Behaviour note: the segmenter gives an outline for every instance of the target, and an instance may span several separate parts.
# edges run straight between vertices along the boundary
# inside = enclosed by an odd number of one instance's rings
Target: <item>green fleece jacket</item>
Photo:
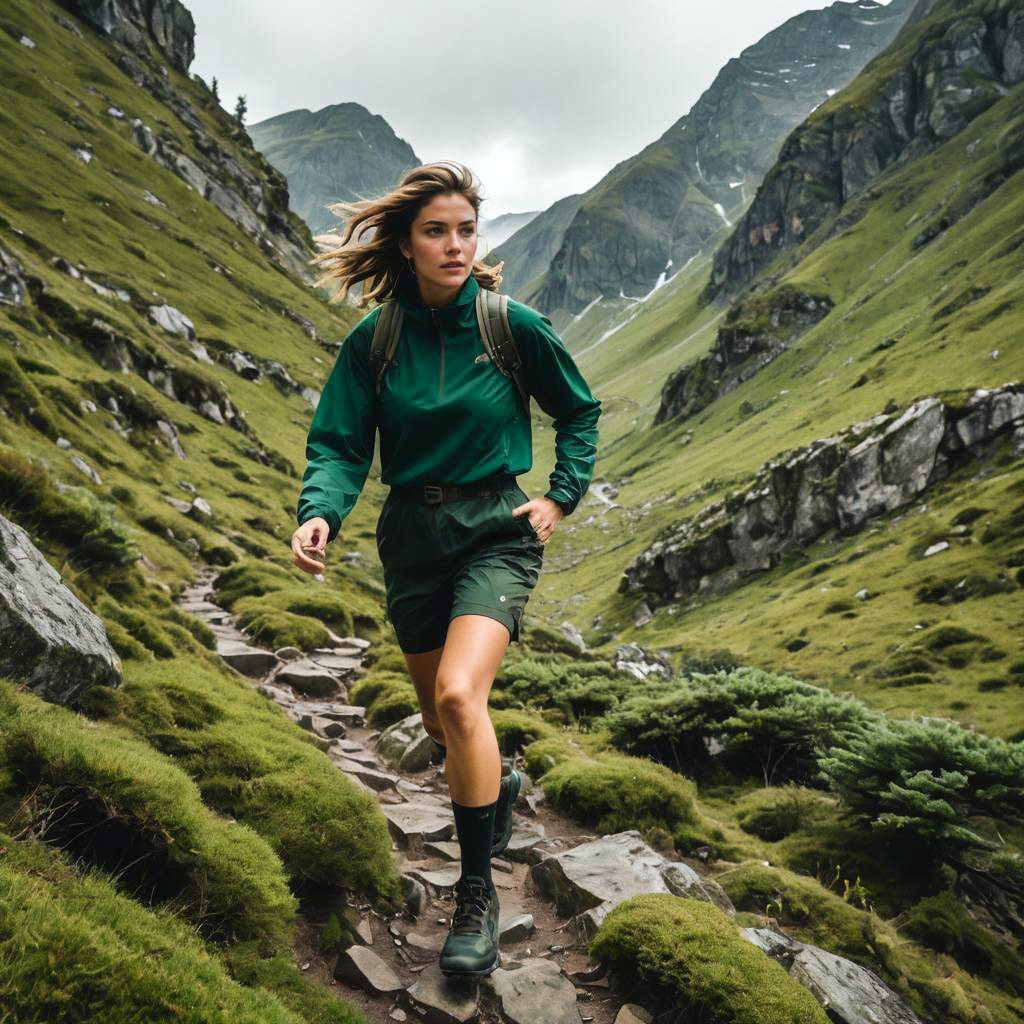
[[[532,428],[512,380],[489,361],[480,336],[474,304],[480,286],[471,273],[451,304],[433,309],[424,306],[412,283],[396,293],[404,314],[401,337],[381,384],[378,419],[368,353],[380,306],[363,318],[345,338],[314,414],[306,445],[307,464],[297,505],[298,524],[319,515],[328,522],[331,542],[362,491],[374,454],[376,431],[380,432],[381,481],[386,485],[467,484],[502,471],[516,476],[532,469]],[[552,421],[556,434],[556,462],[546,494],[570,514],[588,488],[595,466],[600,406],[548,318],[511,298],[508,304],[509,320],[523,364],[528,391]]]

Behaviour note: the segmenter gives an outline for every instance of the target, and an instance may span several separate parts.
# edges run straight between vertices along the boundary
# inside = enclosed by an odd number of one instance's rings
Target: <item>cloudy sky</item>
[[[190,69],[209,82],[216,75],[222,104],[233,112],[238,94],[246,95],[249,125],[287,111],[353,101],[384,117],[422,160],[457,159],[469,165],[484,182],[483,216],[545,208],[560,197],[589,188],[619,161],[639,151],[689,109],[728,59],[797,12],[829,5],[811,0],[633,0],[628,4],[582,0],[521,0],[483,3],[460,0],[379,0],[374,4],[329,0],[295,0],[285,7],[274,0],[185,0],[196,21],[196,57]]]

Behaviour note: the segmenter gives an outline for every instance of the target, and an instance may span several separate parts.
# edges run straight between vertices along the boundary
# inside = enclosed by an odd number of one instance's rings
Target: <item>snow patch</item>
[[[847,50],[851,49],[851,45],[849,44],[839,43],[841,44],[837,44],[837,47],[840,48]]]
[[[713,205],[716,211],[723,220],[727,226],[732,226],[732,222],[728,218],[721,203],[715,202]]]
[[[828,96],[830,97],[834,95],[839,90],[832,88],[834,89],[830,89],[826,90]]]

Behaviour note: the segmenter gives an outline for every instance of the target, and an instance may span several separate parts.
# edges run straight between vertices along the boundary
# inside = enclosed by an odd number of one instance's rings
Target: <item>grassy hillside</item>
[[[356,1010],[305,981],[290,960],[297,898],[307,887],[352,894],[387,913],[397,894],[386,828],[376,801],[336,771],[317,744],[218,659],[212,632],[171,600],[207,564],[220,567],[216,598],[267,646],[319,646],[329,625],[370,639],[377,659],[362,687],[374,723],[415,706],[385,623],[373,528],[383,494],[377,466],[331,555],[327,586],[293,569],[288,548],[312,402],[359,311],[327,304],[274,245],[282,224],[248,232],[143,150],[142,124],[226,189],[277,179],[204,87],[152,53],[140,87],[122,54],[54,3],[14,0],[2,13],[0,285],[18,300],[0,306],[0,512],[23,527],[77,596],[100,616],[125,669],[122,687],[94,687],[76,709],[47,705],[9,678],[0,682],[0,961],[17,966],[0,980],[0,1000],[20,1021],[48,1018],[54,1006],[88,1007],[78,1019],[174,1019],[179,993],[203,992],[195,1010],[254,1020],[358,1022]],[[564,331],[603,406],[599,468],[591,495],[546,545],[545,569],[527,611],[528,644],[511,651],[494,686],[493,719],[505,754],[521,749],[552,805],[601,832],[633,826],[679,856],[708,856],[751,926],[779,899],[781,925],[876,969],[925,1016],[971,1024],[1014,1021],[1018,953],[948,904],[949,836],[911,847],[878,844],[870,809],[806,776],[768,787],[757,764],[769,717],[736,740],[729,767],[652,763],[628,730],[649,724],[630,700],[708,701],[720,687],[734,696],[702,719],[709,736],[725,735],[741,693],[784,694],[831,707],[832,695],[778,674],[860,694],[875,732],[857,742],[890,742],[892,725],[868,712],[945,714],[998,737],[1018,734],[1023,682],[1019,592],[1022,480],[1019,455],[1006,448],[852,538],[828,538],[717,600],[664,608],[637,627],[637,599],[617,592],[623,568],[665,528],[748,482],[768,457],[934,390],[998,384],[1021,376],[1020,311],[1013,285],[1024,259],[1020,177],[1010,178],[921,248],[912,240],[999,165],[1022,129],[1018,89],[927,160],[881,179],[783,280],[827,291],[835,308],[768,368],[694,417],[651,427],[666,375],[709,351],[728,309],[700,304],[711,263],[710,247],[649,295],[597,303]],[[750,664],[722,682],[698,676],[642,683],[611,664],[615,646],[629,640],[668,651],[685,670]],[[536,409],[535,464],[523,487],[541,495],[554,460],[552,427]],[[1020,826],[968,801],[964,813],[1019,847]],[[564,618],[580,626],[600,657],[570,655],[555,629]],[[159,327],[151,309],[167,304],[191,319],[195,336]],[[1004,747],[980,737],[1005,790]],[[52,809],[70,798],[80,830],[52,821]],[[921,550],[939,533],[953,541],[943,554],[924,560]],[[780,866],[769,876],[751,871],[750,859]],[[1012,853],[999,870],[1011,878],[1021,859]]]
[[[615,593],[622,567],[666,526],[744,483],[767,459],[879,412],[942,389],[993,386],[1024,377],[1018,280],[1024,265],[1024,194],[1018,172],[923,248],[911,246],[923,225],[955,209],[976,182],[994,176],[1024,131],[1019,86],[930,157],[883,177],[843,211],[843,223],[822,225],[825,240],[780,279],[826,292],[835,304],[833,312],[768,367],[695,417],[650,428],[665,375],[664,353],[677,366],[703,353],[713,337],[712,320],[726,311],[697,305],[694,293],[707,266],[690,265],[695,284],[668,293],[660,312],[656,305],[600,344],[580,347],[578,361],[604,405],[597,479],[616,484],[618,510],[590,498],[550,545],[537,603],[550,616],[567,615],[597,644],[605,633],[686,652],[728,649],[738,658],[853,690],[891,710],[943,713],[1005,736],[1019,731],[1024,694],[1006,667],[1022,657],[1019,591],[936,606],[914,597],[929,577],[996,576],[1019,549],[1020,460],[1011,453],[949,481],[917,505],[876,524],[858,538],[823,540],[801,558],[714,602],[660,611],[651,623],[633,627],[634,600]],[[894,692],[871,678],[897,645],[911,642],[918,624],[951,621],[988,638],[1007,658],[940,672],[934,684]],[[969,539],[950,551],[946,563],[919,558],[920,539],[943,531],[970,506],[985,509]],[[864,587],[880,594],[842,621],[824,608]],[[786,651],[785,642],[797,634],[813,640],[798,651]],[[996,545],[976,542],[987,527],[999,536]]]

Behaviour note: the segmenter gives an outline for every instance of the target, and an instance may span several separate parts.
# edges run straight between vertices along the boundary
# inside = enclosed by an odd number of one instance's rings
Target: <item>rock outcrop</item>
[[[798,247],[884,170],[925,155],[957,133],[1024,78],[1024,11],[1012,0],[964,3],[942,0],[928,13],[921,8],[881,59],[868,65],[852,86],[817,110],[787,137],[750,207],[717,253],[704,298],[737,293],[785,249]],[[1015,151],[1007,155],[1017,169],[1024,163],[1024,154]]]
[[[121,661],[109,642],[102,621],[75,596],[35,546],[22,528],[0,515],[0,674],[18,682],[24,681],[29,689],[44,700],[64,705],[73,704],[84,691],[95,685],[119,686],[121,682]]]
[[[642,296],[682,266],[744,210],[786,135],[833,92],[844,87],[895,36],[911,9],[913,0],[895,0],[887,6],[866,0],[859,2],[834,2],[822,10],[809,10],[792,17],[728,61],[689,112],[641,152],[616,166],[578,201],[550,263],[512,267],[525,255],[516,249],[517,235],[494,253],[509,260],[509,281],[515,289],[547,273],[524,297],[559,323],[599,297]],[[532,238],[541,238],[549,222],[564,217],[565,209],[553,207],[528,225]]]
[[[919,399],[900,414],[880,414],[807,446],[783,453],[763,466],[750,488],[715,502],[650,546],[627,567],[619,583],[619,592],[642,592],[649,605],[656,606],[699,593],[721,593],[738,584],[743,578],[776,565],[787,552],[808,545],[829,530],[852,534],[869,519],[901,507],[958,468],[987,454],[998,441],[1012,433],[1024,443],[1024,384],[1010,383],[998,388]]]
[[[74,0],[71,6],[82,19],[104,34],[124,44],[142,55],[147,56],[147,39],[151,40],[168,58],[177,69],[187,73],[194,56],[195,25],[191,12],[178,0]]]
[[[786,284],[768,292],[749,295],[730,309],[708,354],[672,373],[663,385],[660,405],[653,421],[655,425],[676,418],[683,418],[694,414],[751,377],[788,349],[793,340],[828,314],[834,304],[825,293],[814,293]]]
[[[921,1024],[920,1020],[899,996],[895,993],[873,972],[847,959],[812,945],[806,944],[769,928],[743,928],[741,935],[781,964],[793,978],[808,988],[836,1024]]]

